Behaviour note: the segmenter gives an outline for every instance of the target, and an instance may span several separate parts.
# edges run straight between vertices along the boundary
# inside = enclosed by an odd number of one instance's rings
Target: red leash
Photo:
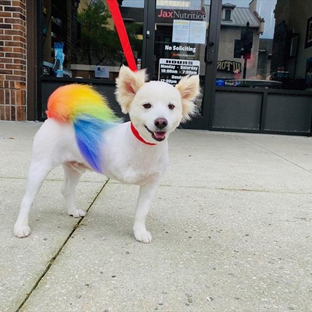
[[[133,71],[137,71],[137,68],[135,60],[124,23],[124,22],[122,18],[117,0],[108,0],[105,2],[107,2],[109,9],[113,18],[114,22],[122,47],[124,54],[128,64],[128,67]],[[137,139],[145,144],[150,145],[157,145],[154,143],[146,142],[140,135],[137,130],[131,122],[130,127],[131,125],[131,130],[134,135]]]
[[[114,21],[115,26],[121,43],[124,54],[128,64],[128,67],[133,71],[137,71],[137,68],[135,60],[131,46],[129,40],[125,26],[122,18],[117,0],[106,0],[107,3]]]

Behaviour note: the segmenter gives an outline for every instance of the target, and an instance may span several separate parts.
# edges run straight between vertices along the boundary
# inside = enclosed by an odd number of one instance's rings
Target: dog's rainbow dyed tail
[[[47,104],[48,108],[46,112],[48,118],[53,118],[61,122],[71,122],[74,126],[77,144],[83,156],[92,168],[98,172],[102,173],[100,147],[103,142],[103,131],[120,122],[120,119],[116,117],[108,105],[107,100],[89,85],[74,84],[70,84],[58,88],[50,96]]]

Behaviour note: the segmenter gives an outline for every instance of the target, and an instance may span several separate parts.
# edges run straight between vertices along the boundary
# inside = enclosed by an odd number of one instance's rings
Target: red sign
[[[204,10],[205,9],[199,10],[184,10],[164,9],[157,9],[156,19],[158,22],[162,20],[162,21],[166,21],[175,19],[194,20],[201,20],[199,21],[205,20],[206,14]]]

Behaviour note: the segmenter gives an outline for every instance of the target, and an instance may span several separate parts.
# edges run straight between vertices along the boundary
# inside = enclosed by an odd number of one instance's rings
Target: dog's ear
[[[130,105],[134,98],[137,92],[142,86],[145,83],[146,77],[145,69],[137,71],[133,71],[126,66],[122,66],[120,69],[118,78],[116,80],[116,98],[120,105],[123,113],[125,114],[129,112]]]
[[[194,101],[196,97],[200,94],[199,89],[199,77],[198,75],[196,76],[186,76],[182,78],[176,86],[176,87],[180,93],[182,98],[182,113],[183,117],[182,122],[190,119],[192,114],[194,114],[196,107],[193,101]]]

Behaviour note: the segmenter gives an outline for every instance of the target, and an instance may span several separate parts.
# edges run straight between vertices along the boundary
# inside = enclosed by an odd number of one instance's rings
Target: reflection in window
[[[261,87],[306,90],[311,90],[312,54],[312,39],[311,45],[307,44],[310,20],[312,30],[312,1],[288,0],[274,0],[270,1],[260,0],[247,1],[241,0],[225,0],[223,5],[217,71],[217,86],[248,87]],[[229,10],[232,5],[230,21],[229,20]]]
[[[125,61],[117,32],[115,30],[114,24],[104,0],[75,0],[71,1],[59,0],[43,0],[43,70],[42,75],[56,77],[94,79],[94,78],[114,80],[118,73],[120,65]],[[125,21],[131,45],[137,59],[141,58],[142,42],[142,23],[137,23],[134,19]]]
[[[227,21],[231,20],[231,10],[227,9],[226,11],[225,9],[225,20],[229,20]]]

